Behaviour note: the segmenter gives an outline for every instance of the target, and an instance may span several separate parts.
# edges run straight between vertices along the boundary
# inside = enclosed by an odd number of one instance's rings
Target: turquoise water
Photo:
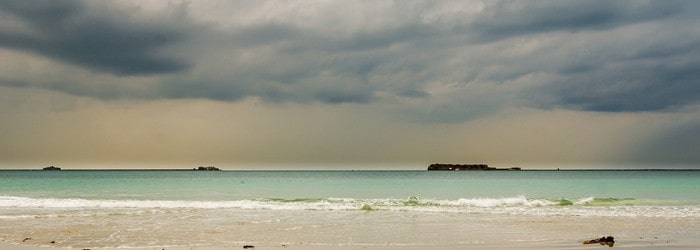
[[[499,246],[503,249],[517,248],[528,242],[537,246],[530,249],[559,249],[580,246],[579,241],[611,234],[628,246],[644,246],[651,243],[641,239],[664,239],[652,244],[662,243],[681,249],[697,249],[700,223],[700,171],[683,171],[472,171],[450,172],[406,171],[30,171],[0,171],[0,240],[16,244],[77,248],[114,247],[143,247],[160,249],[164,246],[182,246],[188,249],[197,246],[238,247],[248,244],[273,247],[285,244],[328,246],[399,247],[411,245],[415,249],[453,249]]]
[[[313,203],[330,199],[383,200],[400,200],[439,201],[445,203],[469,200],[490,200],[521,198],[531,202],[540,201],[554,202],[560,205],[602,205],[607,203],[621,205],[700,205],[700,171],[469,171],[453,172],[419,171],[216,171],[212,172],[192,171],[0,171],[0,197],[4,197],[4,206],[10,206],[8,199],[17,197],[36,199],[135,201],[250,201],[301,202]]]

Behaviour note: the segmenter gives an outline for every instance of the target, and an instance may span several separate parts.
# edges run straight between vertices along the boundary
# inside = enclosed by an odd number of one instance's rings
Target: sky
[[[212,165],[227,169],[325,168],[330,169],[424,169],[430,163],[484,163],[499,167],[548,168],[641,168],[700,167],[700,19],[700,1],[408,1],[280,1],[248,0],[158,1],[0,0],[0,169],[35,168],[53,165],[65,168],[184,168]]]

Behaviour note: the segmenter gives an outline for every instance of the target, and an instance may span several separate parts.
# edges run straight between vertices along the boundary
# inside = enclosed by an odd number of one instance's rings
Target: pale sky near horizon
[[[424,169],[430,163],[485,163],[499,167],[551,168],[700,167],[700,28],[700,1],[258,1],[78,1],[0,1],[0,169],[37,168],[52,165],[67,168],[185,168],[210,165],[230,169],[287,168],[381,168]]]

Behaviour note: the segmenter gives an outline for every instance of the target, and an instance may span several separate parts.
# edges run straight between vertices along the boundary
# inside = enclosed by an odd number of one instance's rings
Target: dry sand
[[[417,250],[429,249],[433,250],[466,249],[533,249],[608,249],[608,246],[595,244],[585,245],[580,242],[523,242],[515,244],[511,243],[500,245],[423,245],[419,246],[393,245],[374,245],[370,246],[354,245],[341,245],[337,246],[321,245],[288,244],[270,245],[254,245],[254,248],[247,248],[254,250],[263,250],[267,249],[274,250],[321,250],[325,249],[340,250],[360,250],[364,249],[383,250]],[[700,239],[678,239],[670,240],[651,237],[644,239],[643,237],[639,239],[620,239],[616,241],[614,248],[634,249],[700,249]],[[59,249],[122,250],[126,249],[131,250],[222,250],[245,249],[243,245],[219,246],[155,247],[123,248],[76,248],[54,247],[49,245],[41,246],[22,244],[19,245],[6,242],[0,242],[0,249],[7,250],[46,250]]]

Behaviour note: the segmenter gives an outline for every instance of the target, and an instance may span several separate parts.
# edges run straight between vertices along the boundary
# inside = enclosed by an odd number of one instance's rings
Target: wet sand
[[[0,242],[0,249],[9,250],[41,250],[64,249],[70,249],[113,250],[121,250],[125,249],[134,250],[215,250],[242,249],[248,249],[259,250],[263,249],[280,250],[321,250],[325,249],[340,250],[359,250],[363,249],[386,250],[408,250],[431,249],[439,250],[458,249],[493,249],[491,250],[509,249],[608,249],[608,246],[596,244],[585,245],[581,242],[559,241],[541,241],[537,242],[524,242],[514,243],[463,245],[459,244],[433,245],[324,245],[302,244],[265,244],[253,245],[255,248],[244,248],[245,244],[218,246],[165,246],[116,248],[110,247],[105,248],[95,247],[85,247],[77,248],[52,246],[49,241],[40,246],[21,243]],[[635,249],[698,249],[700,246],[700,239],[664,239],[657,237],[639,238],[632,239],[628,238],[617,239],[614,248]]]
[[[86,214],[82,211],[57,217],[5,220],[0,223],[0,249],[19,250],[73,249],[196,250],[243,249],[243,245],[254,245],[254,250],[267,249],[332,249],[341,250],[374,249],[378,250],[449,249],[608,249],[602,245],[583,245],[583,241],[611,235],[615,237],[615,248],[640,249],[700,249],[700,219],[693,217],[672,218],[642,217],[525,216],[517,215],[403,212],[387,211],[285,211],[263,210],[220,210],[215,213],[210,210],[169,210],[164,212],[141,214]]]

